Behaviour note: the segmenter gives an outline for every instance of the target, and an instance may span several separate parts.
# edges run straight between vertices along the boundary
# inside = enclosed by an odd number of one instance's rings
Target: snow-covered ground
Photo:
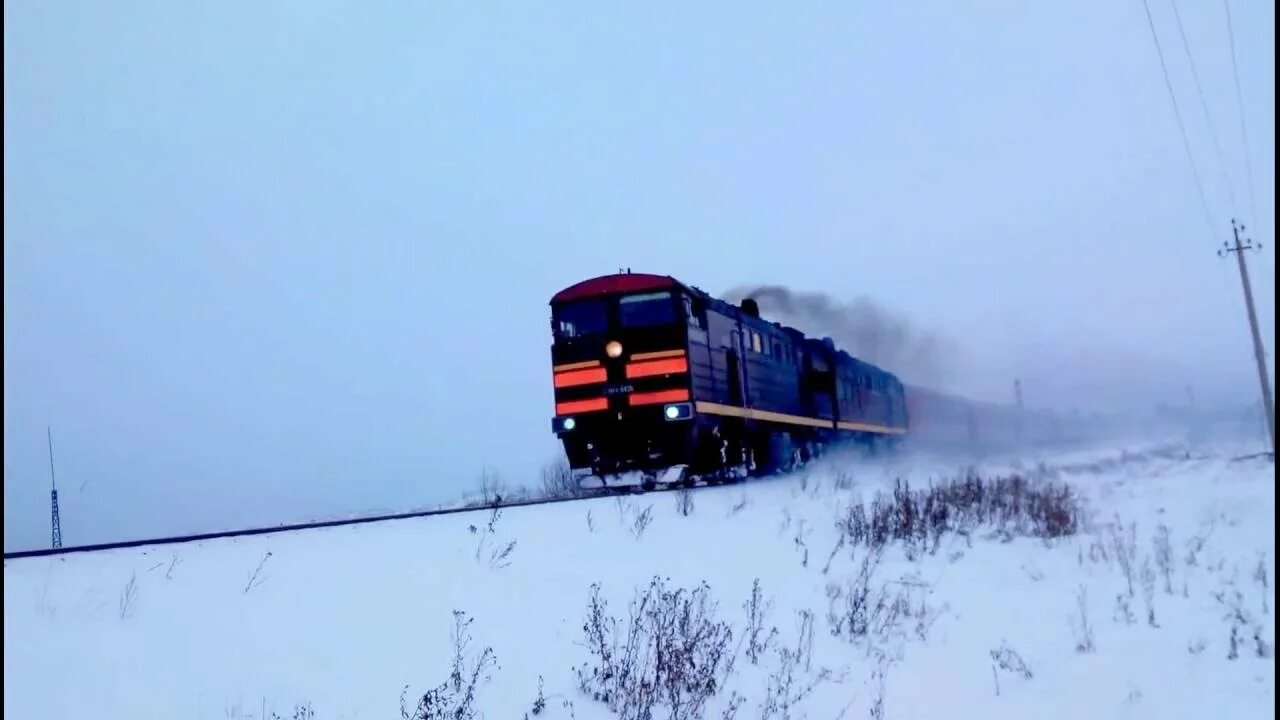
[[[1275,511],[1273,464],[1262,458],[1232,460],[1241,450],[1223,444],[1190,447],[1168,443],[990,460],[977,466],[984,476],[1017,471],[1070,483],[1087,500],[1089,520],[1077,535],[1057,539],[997,536],[991,528],[943,536],[937,550],[908,554],[901,542],[889,546],[869,579],[866,632],[849,633],[848,609],[869,549],[846,545],[833,555],[846,508],[905,478],[916,487],[962,472],[961,463],[943,457],[866,460],[836,456],[792,476],[693,491],[687,515],[677,511],[678,493],[644,495],[458,515],[161,547],[6,561],[4,573],[4,714],[6,718],[293,718],[296,705],[309,705],[316,718],[398,718],[403,690],[410,713],[422,694],[450,679],[456,609],[471,621],[464,671],[490,647],[495,661],[480,674],[475,693],[476,718],[533,718],[540,685],[545,701],[538,718],[610,718],[610,708],[580,691],[578,670],[594,662],[583,630],[593,586],[625,627],[631,601],[657,576],[668,590],[706,586],[714,620],[729,623],[732,668],[721,658],[714,692],[701,716],[787,717],[783,707],[765,707],[769,697],[794,696],[790,718],[1094,718],[1270,718],[1274,713]],[[768,609],[758,641],[779,632],[752,663],[746,605],[756,579]],[[802,611],[810,611],[812,633],[802,632]],[[1170,562],[1159,562],[1166,532]],[[1132,583],[1121,569],[1131,552]]]

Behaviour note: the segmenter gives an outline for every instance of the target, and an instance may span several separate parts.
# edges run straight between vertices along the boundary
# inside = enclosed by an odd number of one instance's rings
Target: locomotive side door
[[[741,345],[741,334],[739,330],[735,329],[730,332],[730,339],[734,346],[726,349],[725,356],[729,387],[729,403],[735,406],[742,407],[746,406],[743,388],[743,379],[739,349]]]
[[[727,370],[729,377],[729,396],[730,404],[737,406],[744,406],[740,376],[740,369],[739,358],[736,350],[730,350],[726,351],[726,360]]]

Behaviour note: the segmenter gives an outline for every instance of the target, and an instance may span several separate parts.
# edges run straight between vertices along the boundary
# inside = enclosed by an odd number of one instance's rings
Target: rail
[[[593,490],[582,495],[507,501],[478,505],[365,516],[360,517],[287,524],[272,526],[142,539],[64,547],[5,552],[3,560],[65,555],[69,554],[185,543],[224,538],[263,535],[286,532],[455,514],[501,508],[523,507],[558,503],[616,494],[620,491],[606,488]],[[663,492],[671,488],[657,488]]]

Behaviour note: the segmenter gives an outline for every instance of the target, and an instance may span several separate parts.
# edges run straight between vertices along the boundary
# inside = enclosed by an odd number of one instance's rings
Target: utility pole
[[[1014,390],[1015,394],[1017,411],[1015,428],[1017,441],[1021,442],[1023,434],[1023,413],[1024,409],[1022,391],[1020,379],[1014,379]]]
[[[1262,392],[1263,407],[1269,438],[1271,455],[1275,454],[1274,408],[1264,352],[1253,301],[1252,291],[1244,255],[1245,250],[1261,251],[1261,246],[1247,240],[1241,241],[1240,234],[1245,228],[1244,224],[1238,225],[1233,217],[1232,222],[1234,246],[1224,243],[1224,247],[1218,251],[1219,256],[1224,257],[1230,253],[1235,253],[1241,278],[1252,338],[1255,358]]]
[[[50,462],[51,476],[51,496],[52,548],[57,549],[62,547],[62,539],[60,527],[60,520],[54,468],[53,454],[51,436],[51,428],[47,427],[47,432]]]

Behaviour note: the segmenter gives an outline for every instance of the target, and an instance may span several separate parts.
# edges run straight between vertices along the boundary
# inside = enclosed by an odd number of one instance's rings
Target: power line
[[[1144,8],[1164,79],[1172,104],[1194,180],[1199,194],[1208,229],[1212,237],[1216,237],[1207,199],[1194,158],[1185,126],[1177,102],[1155,26],[1150,10],[1148,0],[1143,0]]]
[[[1176,0],[1170,0],[1179,33],[1189,64],[1201,106],[1221,169],[1233,212],[1236,212],[1236,200],[1227,169],[1227,165],[1218,139],[1216,129],[1213,123],[1198,72],[1177,6]]]
[[[1228,0],[1223,0],[1226,14],[1231,53],[1233,74],[1240,122],[1246,170],[1246,177],[1250,201],[1250,209],[1254,223],[1258,222],[1256,201],[1250,157],[1250,147],[1248,139],[1245,114],[1242,97],[1242,93],[1237,61],[1233,27]]]

